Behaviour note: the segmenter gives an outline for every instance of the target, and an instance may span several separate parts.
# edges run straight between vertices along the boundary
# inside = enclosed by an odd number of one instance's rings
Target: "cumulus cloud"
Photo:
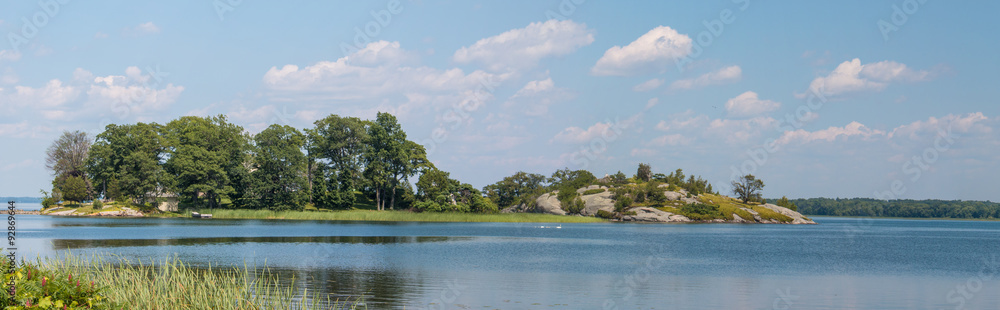
[[[143,23],[133,27],[126,27],[123,31],[126,36],[138,36],[159,33],[161,29],[151,21],[149,22]],[[94,36],[100,38],[100,37],[96,35]],[[102,33],[98,33],[99,36]]]
[[[35,108],[52,108],[59,107],[77,98],[80,93],[80,89],[76,87],[68,85],[64,85],[63,82],[54,78],[41,87],[35,88],[27,86],[15,86],[13,92],[6,94],[0,93],[0,95],[7,98],[0,105],[6,106],[10,108],[30,107]]]
[[[918,121],[897,127],[888,133],[888,138],[907,138],[911,140],[916,140],[925,139],[929,136],[935,136],[944,133],[988,133],[992,131],[992,128],[985,124],[991,120],[980,112],[958,115],[950,114],[940,118],[932,117],[925,121]]]
[[[858,137],[864,140],[869,140],[876,137],[886,135],[885,131],[875,130],[870,128],[858,122],[852,122],[842,127],[830,127],[826,129],[811,132],[801,129],[793,131],[786,131],[780,138],[776,140],[776,143],[781,145],[793,143],[805,144],[815,141],[825,141],[829,142],[837,140],[838,138],[845,139],[852,137]]]
[[[777,102],[769,100],[763,100],[758,98],[758,94],[752,91],[748,91],[728,100],[725,105],[727,112],[730,117],[748,117],[762,114],[776,110],[782,105]]]
[[[585,143],[599,138],[616,136],[622,129],[611,122],[599,122],[585,129],[578,127],[569,127],[555,135],[552,141],[564,143]]]
[[[652,90],[660,87],[664,83],[664,79],[654,78],[639,84],[633,87],[633,90],[637,92],[643,92]]]
[[[810,90],[816,90],[828,95],[838,95],[847,93],[867,91],[881,91],[893,82],[906,82],[923,81],[929,79],[931,75],[928,71],[914,70],[903,64],[891,61],[884,61],[866,64],[862,64],[859,58],[841,63],[828,76],[815,78],[810,84]]]
[[[18,123],[0,123],[0,137],[15,138],[35,138],[40,136],[44,136],[44,134],[53,131],[49,128],[44,126],[35,125],[35,126],[30,125],[28,121],[23,121]]]
[[[268,95],[275,100],[287,101],[296,100],[377,100],[393,95],[405,98],[412,101],[431,102],[441,98],[430,94],[445,94],[449,96],[448,102],[489,95],[493,87],[508,78],[510,74],[493,74],[478,70],[467,74],[460,69],[441,70],[425,66],[417,67],[399,65],[403,62],[399,59],[412,57],[411,53],[401,50],[398,42],[379,41],[371,43],[364,48],[352,54],[333,61],[323,61],[301,68],[296,65],[290,64],[269,69],[263,77],[264,86],[271,91]]]
[[[683,89],[690,89],[699,88],[711,85],[728,83],[738,81],[742,78],[742,69],[738,66],[730,66],[711,72],[705,74],[695,78],[679,80],[671,83],[670,88],[674,90]]]
[[[592,74],[602,76],[627,76],[657,72],[664,72],[679,59],[691,53],[692,45],[691,38],[669,27],[659,26],[642,35],[638,39],[623,47],[615,46],[607,50],[591,69]]]
[[[21,53],[17,51],[11,50],[0,50],[0,62],[5,61],[6,61],[10,62],[19,60],[21,57]]]
[[[171,82],[159,89],[162,77],[155,76],[158,72],[144,72],[137,67],[132,66],[125,69],[125,75],[113,75],[94,77],[93,82],[87,92],[88,97],[87,104],[93,107],[113,110],[121,116],[144,113],[144,112],[161,110],[174,103],[184,90],[184,86],[175,86]],[[75,72],[75,75],[86,76],[87,72]]]
[[[594,40],[593,31],[587,28],[585,24],[577,23],[570,20],[549,20],[545,22],[533,22],[526,27],[507,31],[498,35],[482,39],[472,45],[461,48],[454,53],[453,60],[459,63],[465,63],[478,62],[495,71],[535,67],[539,60],[546,57],[564,55],[574,52],[579,48],[591,44]]]
[[[546,114],[550,105],[559,102],[572,99],[573,95],[568,90],[556,87],[552,79],[548,78],[543,80],[530,81],[513,95],[504,105],[506,108],[514,108],[521,111],[525,114],[531,116],[538,116]]]
[[[671,115],[665,120],[658,122],[654,129],[674,134],[683,134],[683,136],[674,136],[661,139],[671,139],[675,142],[693,142],[695,137],[703,137],[715,139],[721,139],[728,143],[737,144],[745,143],[759,137],[766,131],[776,130],[778,122],[775,118],[761,116],[744,119],[727,119],[723,118],[713,119],[705,115],[697,115],[692,109]]]
[[[671,135],[666,135],[655,138],[646,143],[647,146],[656,147],[673,146],[686,145],[693,141],[693,138],[687,137],[681,134],[669,134]]]

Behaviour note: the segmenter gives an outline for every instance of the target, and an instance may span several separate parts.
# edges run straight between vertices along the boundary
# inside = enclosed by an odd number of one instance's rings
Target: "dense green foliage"
[[[245,164],[249,159],[249,140],[242,127],[229,123],[224,115],[208,118],[188,116],[172,121],[165,126],[164,135],[169,156],[164,167],[173,177],[172,187],[179,193],[182,201],[192,203],[204,201],[210,207],[220,207],[223,199],[239,201],[243,192],[237,189],[245,190],[247,170]]]
[[[689,204],[685,205],[680,208],[681,213],[687,217],[696,220],[708,220],[720,218],[723,218],[723,214],[720,210],[719,206],[699,203],[695,204]]]
[[[852,216],[885,217],[931,218],[980,219],[1000,219],[1000,203],[985,201],[914,200],[892,200],[888,201],[865,198],[842,199],[820,198],[812,198],[810,199],[793,199],[789,201],[797,206],[800,212],[807,215]]]
[[[156,192],[168,186],[169,180],[162,164],[167,154],[161,133],[162,125],[138,123],[131,125],[107,125],[104,132],[98,134],[87,159],[87,169],[99,195],[117,200],[132,199],[135,203],[143,204],[154,199]]]
[[[600,188],[598,189],[593,189],[587,190],[582,193],[582,195],[589,195],[598,194],[602,193],[606,191],[606,189]]]
[[[295,128],[285,125],[272,125],[254,136],[253,157],[253,166],[250,174],[249,197],[244,197],[244,204],[253,209],[292,210],[302,210],[308,201],[308,186],[306,177],[306,157],[301,151],[305,144],[305,136]]]
[[[543,175],[519,171],[513,175],[509,176],[498,182],[484,187],[483,192],[496,204],[503,207],[521,204],[531,204],[533,200],[537,195],[544,191],[547,178]]]

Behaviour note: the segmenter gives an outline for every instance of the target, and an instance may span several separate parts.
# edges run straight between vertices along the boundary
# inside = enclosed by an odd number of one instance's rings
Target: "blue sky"
[[[165,122],[181,116],[225,114],[252,133],[274,123],[304,128],[328,114],[372,118],[379,110],[396,114],[410,138],[428,147],[433,162],[459,179],[481,188],[519,170],[549,175],[558,168],[587,169],[600,176],[620,170],[632,175],[640,162],[650,163],[657,173],[678,169],[705,177],[723,191],[733,175],[750,172],[766,180],[765,197],[879,197],[1000,200],[994,185],[1000,183],[1000,107],[997,103],[1000,44],[992,30],[1000,27],[992,14],[1000,8],[996,2],[961,3],[930,1],[765,2],[761,1],[618,2],[587,0],[543,1],[403,1],[265,3],[260,1],[90,2],[4,1],[0,10],[0,75],[0,196],[33,196],[50,187],[50,173],[44,169],[44,149],[65,130],[84,130],[96,135],[107,123]]]

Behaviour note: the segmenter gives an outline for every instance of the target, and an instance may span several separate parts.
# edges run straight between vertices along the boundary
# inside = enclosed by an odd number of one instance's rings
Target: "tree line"
[[[359,206],[381,210],[390,209],[492,213],[506,207],[531,204],[542,193],[558,190],[566,205],[582,205],[575,189],[594,184],[617,186],[633,183],[669,184],[672,190],[683,188],[694,195],[713,192],[712,185],[700,177],[686,176],[680,168],[669,174],[653,173],[648,164],[642,164],[631,178],[620,172],[599,179],[587,170],[559,169],[550,176],[520,171],[480,190],[452,178],[450,173],[437,169],[427,158],[424,147],[410,140],[395,117],[388,113],[378,113],[374,121],[331,115],[313,122],[313,127],[301,130],[285,125],[272,125],[253,136],[221,115],[212,117],[184,116],[166,123],[111,124],[93,138],[82,132],[65,132],[47,150],[46,164],[53,176],[51,195],[47,192],[43,205],[51,205],[59,201],[78,202],[101,199],[151,208],[167,197],[177,197],[183,207],[288,210],[302,210],[309,204],[319,209],[346,209]]]
[[[319,208],[339,209],[353,207],[359,197],[369,198],[378,210],[393,209],[405,199],[414,200],[408,180],[416,174],[435,167],[427,160],[425,148],[408,139],[394,116],[387,113],[379,113],[374,121],[331,115],[315,122],[314,127],[301,131],[288,125],[273,125],[252,136],[240,126],[230,123],[225,116],[206,117],[186,116],[164,123],[110,124],[91,141],[84,132],[66,132],[51,145],[47,152],[47,166],[53,175],[51,195],[43,191],[50,201],[77,202],[99,198],[132,203],[149,207],[158,199],[176,195],[185,206],[286,210],[302,210],[308,202]]]
[[[806,215],[851,216],[880,217],[935,218],[978,219],[1000,219],[1000,203],[985,201],[937,200],[881,200],[865,198],[853,198],[849,199],[833,198],[812,198],[810,199],[794,199],[790,201],[798,206],[798,210]]]

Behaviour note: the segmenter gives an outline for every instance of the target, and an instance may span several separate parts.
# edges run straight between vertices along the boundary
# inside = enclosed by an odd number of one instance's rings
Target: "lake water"
[[[1000,300],[1000,222],[829,218],[817,218],[818,225],[660,224],[603,223],[599,224],[351,222],[312,221],[126,218],[86,218],[21,215],[17,224],[20,254],[27,257],[64,253],[69,250],[74,254],[113,253],[132,258],[159,259],[176,256],[197,266],[265,264],[289,278],[295,274],[295,285],[340,296],[364,296],[369,308],[385,309],[727,309],[998,309]]]

